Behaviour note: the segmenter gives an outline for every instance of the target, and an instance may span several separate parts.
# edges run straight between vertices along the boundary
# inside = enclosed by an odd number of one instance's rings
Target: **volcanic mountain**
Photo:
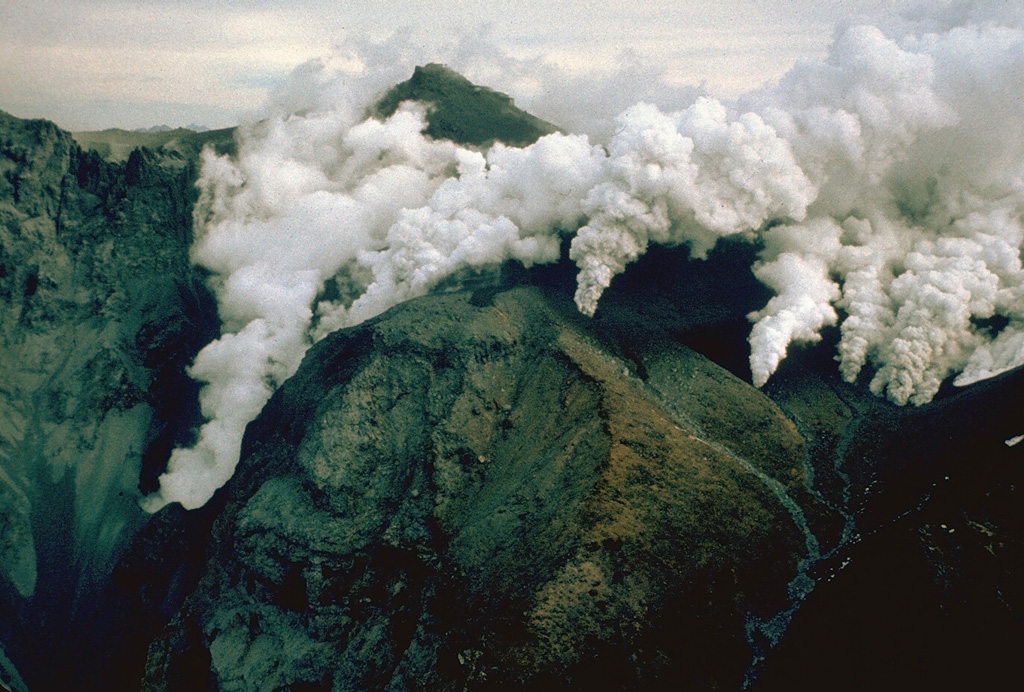
[[[943,388],[928,405],[900,407],[842,379],[831,354],[839,335],[826,330],[822,344],[794,349],[765,388],[753,387],[745,340],[749,315],[771,298],[749,269],[762,248],[748,238],[722,240],[699,262],[686,247],[653,248],[610,283],[593,317],[581,315],[574,302],[576,270],[564,241],[551,264],[504,263],[458,271],[420,295],[317,340],[245,430],[238,467],[209,503],[191,512],[171,503],[151,517],[139,509],[176,447],[194,443],[203,417],[188,365],[221,329],[211,276],[193,263],[201,147],[237,156],[235,133],[148,132],[145,143],[114,132],[70,135],[48,122],[0,117],[0,370],[0,679],[11,690],[730,689],[862,689],[928,685],[990,687],[1012,671],[1022,637],[1024,537],[1020,508],[1019,406],[1024,376],[1015,370],[961,389]],[[369,116],[383,121],[418,101],[426,137],[479,150],[526,147],[558,129],[517,109],[510,99],[432,64],[379,98]],[[347,287],[336,281],[322,287],[324,301],[344,302]]]

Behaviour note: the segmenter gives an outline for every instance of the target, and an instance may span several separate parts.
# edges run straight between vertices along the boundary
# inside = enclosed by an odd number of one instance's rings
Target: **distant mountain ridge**
[[[183,127],[172,127],[168,125],[157,125],[145,128],[136,128],[131,131],[138,132],[163,132],[180,129],[188,130],[194,132],[205,132],[214,129],[206,126],[192,123]]]
[[[139,148],[158,149],[179,155],[183,160],[187,159],[194,160],[204,146],[209,145],[222,153],[234,152],[234,128],[198,131],[185,128],[164,128],[132,131],[114,128],[104,130],[76,132],[72,134],[78,144],[88,151],[95,151],[107,160],[120,162],[125,161],[132,152]]]

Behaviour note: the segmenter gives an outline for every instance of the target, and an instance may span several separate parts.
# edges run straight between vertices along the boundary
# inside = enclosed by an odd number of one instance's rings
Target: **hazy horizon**
[[[385,54],[390,65],[405,68],[431,61],[448,63],[528,104],[538,88],[521,77],[532,69],[564,74],[568,80],[604,79],[628,66],[648,90],[699,87],[720,98],[730,99],[783,75],[802,56],[823,57],[838,25],[856,20],[857,15],[891,15],[916,3],[905,0],[787,0],[769,4],[748,0],[623,3],[600,0],[584,3],[509,2],[497,0],[379,4],[362,0],[341,5],[320,0],[301,0],[282,8],[265,1],[124,0],[0,1],[0,108],[22,118],[47,117],[70,130],[198,125],[213,128],[232,126],[258,110],[295,69],[312,59],[364,70],[367,53]]]

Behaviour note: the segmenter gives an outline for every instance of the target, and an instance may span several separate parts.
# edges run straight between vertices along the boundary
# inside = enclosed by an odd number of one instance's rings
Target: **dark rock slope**
[[[669,400],[589,332],[568,301],[531,286],[435,296],[399,307],[375,322],[327,337],[308,354],[300,371],[280,389],[248,432],[242,464],[220,499],[226,507],[214,525],[207,573],[185,608],[151,650],[147,689],[423,689],[497,689],[530,686],[684,689],[738,688],[750,657],[744,629],[748,617],[767,616],[788,605],[787,587],[806,553],[805,536],[786,505],[786,488],[803,477],[804,443],[794,427],[767,398],[684,346],[660,357],[678,383]],[[673,405],[693,411],[686,417],[672,412]]]
[[[486,146],[499,142],[512,146],[528,146],[542,136],[557,131],[555,126],[519,109],[509,96],[474,84],[461,75],[442,65],[433,63],[415,68],[414,73],[410,79],[393,87],[380,98],[372,110],[372,116],[383,119],[392,116],[402,102],[417,101],[428,105],[426,134],[434,138],[447,139],[463,144]]]
[[[361,327],[333,334],[314,348],[249,429],[237,475],[218,496],[205,574],[185,606],[150,648],[145,690],[596,689],[886,689],[888,683],[993,683],[1012,670],[1012,649],[1021,642],[1020,453],[1003,443],[1015,429],[1024,379],[1016,373],[962,392],[947,392],[929,407],[902,410],[839,381],[833,363],[820,349],[796,353],[767,396],[684,344],[711,344],[732,330],[737,308],[751,298],[742,276],[743,251],[729,247],[686,272],[658,274],[686,257],[674,252],[642,262],[643,286],[619,282],[594,321],[577,316],[560,269],[487,288],[469,289],[410,302]],[[699,309],[676,309],[726,275],[738,293],[708,292]]]
[[[960,393],[945,392],[929,407],[902,410],[838,379],[829,348],[796,350],[763,394],[748,384],[745,316],[768,299],[749,271],[757,248],[725,242],[704,262],[689,262],[685,251],[653,250],[613,283],[594,319],[582,319],[572,306],[573,268],[565,264],[528,273],[506,266],[503,280],[410,302],[361,327],[334,334],[316,346],[249,429],[237,475],[211,502],[212,526],[202,581],[149,651],[145,690],[596,689],[767,689],[884,688],[887,681],[995,680],[1012,665],[1008,652],[1022,637],[1020,588],[1019,453],[1002,442],[1018,433],[1015,409],[1024,380],[1019,373]],[[381,101],[382,113],[405,97],[429,100],[435,136],[459,136],[452,114],[470,107],[507,117],[511,105],[437,67],[423,69]],[[969,675],[971,654],[983,650],[987,669]],[[547,131],[529,120],[525,144]],[[997,626],[980,637],[977,624],[989,616]],[[899,634],[879,637],[892,622]]]
[[[70,134],[43,120],[20,120],[0,112],[0,642],[33,689],[69,689],[78,663],[94,655],[93,641],[81,634],[93,630],[97,594],[124,546],[146,518],[138,507],[140,472],[146,466],[154,479],[174,443],[185,438],[197,415],[195,387],[184,374],[185,365],[216,330],[215,308],[189,258],[196,163],[177,152],[142,149],[119,162],[106,161],[96,152],[83,149]]]
[[[206,566],[198,587],[150,650],[146,690],[240,689],[499,689],[504,688],[699,689],[739,687],[767,623],[791,608],[806,565],[821,551],[813,529],[839,540],[842,516],[807,490],[809,449],[794,423],[766,396],[681,343],[679,335],[699,327],[720,336],[760,293],[749,279],[749,255],[726,252],[720,265],[744,277],[730,296],[715,295],[713,272],[685,276],[685,252],[660,256],[671,301],[684,300],[692,309],[639,298],[628,284],[611,293],[597,321],[580,318],[571,301],[572,268],[565,265],[527,275],[508,266],[503,280],[407,303],[368,324],[322,340],[249,428],[236,476],[215,498]],[[383,98],[378,109],[384,116],[406,97],[430,101],[428,134],[481,145],[499,139],[525,145],[553,128],[516,110],[508,98],[475,87],[442,67],[428,65]],[[458,124],[475,123],[487,132],[464,133]]]

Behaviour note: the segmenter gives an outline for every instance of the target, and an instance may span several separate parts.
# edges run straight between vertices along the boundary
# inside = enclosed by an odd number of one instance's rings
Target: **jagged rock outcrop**
[[[786,503],[788,483],[801,484],[805,448],[796,429],[766,397],[684,346],[659,356],[663,368],[674,362],[676,392],[658,392],[594,336],[569,302],[532,287],[443,294],[403,305],[370,324],[334,334],[317,345],[249,428],[241,465],[219,500],[226,504],[213,529],[207,572],[186,607],[152,648],[146,689],[499,689],[550,685],[569,690],[600,683],[602,689],[738,687],[751,656],[744,630],[748,618],[767,617],[789,605],[787,587],[806,551],[806,538]],[[727,423],[693,405],[698,398],[729,411]],[[673,402],[701,422],[671,412]]]
[[[189,257],[196,162],[175,151],[135,149],[123,162],[106,161],[96,152],[81,148],[72,135],[43,120],[21,120],[0,112],[0,640],[32,689],[55,689],[70,684],[78,672],[68,657],[88,660],[92,645],[78,643],[99,591],[122,548],[146,518],[138,507],[140,471],[148,465],[151,485],[172,445],[186,438],[197,415],[195,386],[183,371],[197,349],[217,331],[214,305]]]

